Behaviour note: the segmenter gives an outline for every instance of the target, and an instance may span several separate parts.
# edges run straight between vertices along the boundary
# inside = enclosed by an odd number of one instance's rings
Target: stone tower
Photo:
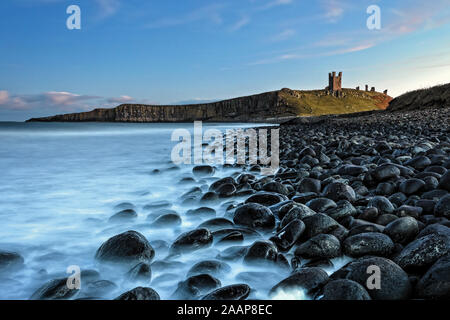
[[[342,90],[342,71],[341,73],[340,71],[338,76],[336,76],[336,72],[331,72],[333,73],[329,73],[329,87],[328,87],[331,92],[341,92]]]

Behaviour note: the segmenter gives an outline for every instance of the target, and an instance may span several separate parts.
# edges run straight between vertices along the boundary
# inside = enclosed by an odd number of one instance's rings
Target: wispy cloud
[[[106,18],[115,15],[118,10],[119,10],[120,6],[121,5],[120,0],[95,0],[99,8],[100,12],[100,17],[102,18]]]
[[[261,10],[266,10],[271,9],[275,7],[292,4],[293,2],[293,0],[274,0],[272,1],[267,3],[259,8]]]
[[[178,26],[200,21],[204,21],[211,22],[215,24],[222,24],[221,10],[225,6],[222,4],[214,4],[198,8],[184,15],[173,17],[167,17],[148,24],[145,27],[153,29]]]
[[[286,29],[281,32],[270,37],[270,41],[274,42],[278,42],[287,40],[294,36],[296,33],[297,32],[293,29]]]
[[[11,94],[5,90],[0,90],[0,108],[10,110],[38,110],[40,109],[51,110],[55,112],[74,112],[87,111],[97,107],[113,107],[123,103],[129,103],[137,101],[133,98],[125,95],[118,97],[111,97],[107,98],[99,96],[87,95],[82,95],[69,92],[65,92],[51,91],[38,94]]]
[[[249,16],[242,16],[236,23],[231,26],[230,31],[237,31],[249,24],[251,20]]]
[[[328,22],[333,23],[337,22],[343,15],[344,13],[344,7],[342,1],[334,0],[322,0],[322,7],[324,8],[325,12],[323,16]]]

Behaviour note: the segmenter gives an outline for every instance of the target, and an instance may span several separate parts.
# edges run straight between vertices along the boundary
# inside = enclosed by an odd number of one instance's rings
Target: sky
[[[388,89],[391,96],[397,96],[408,91],[450,82],[450,0],[384,0],[163,0],[1,0],[0,5],[0,121],[21,121],[35,117],[113,107],[123,103],[170,104],[218,100],[287,88],[304,90],[325,88],[329,71],[343,71],[343,86],[350,88],[367,84],[381,91]],[[81,29],[69,29],[67,7],[77,5],[80,9]],[[380,29],[367,28],[367,20],[371,18],[373,11],[367,12],[368,7],[375,5],[380,9]]]

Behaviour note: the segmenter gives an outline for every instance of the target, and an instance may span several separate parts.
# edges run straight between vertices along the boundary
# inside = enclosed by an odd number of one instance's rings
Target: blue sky
[[[123,102],[165,104],[194,101],[223,99],[289,87],[293,89],[313,89],[326,87],[327,73],[334,70],[344,72],[343,87],[374,86],[380,91],[388,88],[391,95],[396,96],[407,91],[450,81],[450,0],[419,1],[335,0],[175,0],[1,0],[0,5],[0,121],[13,120],[20,121],[33,117],[90,110],[99,107],[113,107]],[[66,26],[67,15],[66,10],[69,5],[78,5],[81,9],[81,30],[68,30]],[[366,25],[367,9],[371,5],[378,5],[381,10],[381,30],[369,30]]]

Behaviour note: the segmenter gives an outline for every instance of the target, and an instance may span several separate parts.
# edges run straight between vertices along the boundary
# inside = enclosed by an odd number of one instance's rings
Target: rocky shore
[[[173,211],[167,202],[148,204],[149,218],[153,228],[176,228],[188,216],[202,217],[202,222],[170,243],[163,240],[149,242],[143,234],[133,231],[121,233],[104,242],[93,255],[100,264],[119,264],[127,270],[124,277],[131,282],[138,280],[145,284],[116,297],[123,300],[158,300],[160,296],[153,286],[165,276],[151,277],[156,270],[176,270],[183,264],[181,256],[214,247],[220,252],[190,266],[184,280],[172,289],[171,299],[243,299],[255,297],[253,283],[262,279],[266,284],[264,295],[274,298],[304,294],[304,298],[331,300],[363,300],[450,299],[450,163],[449,108],[400,112],[380,112],[351,116],[299,119],[288,122],[280,127],[280,169],[275,176],[261,177],[257,166],[233,167],[233,173],[222,179],[214,178],[216,167],[200,166],[193,169],[192,177],[183,179],[179,183],[193,184],[192,189],[177,199],[183,203],[196,204],[198,208],[184,213]],[[102,275],[96,270],[83,270],[82,278],[87,284],[80,290],[68,289],[65,278],[48,281],[32,295],[31,299],[81,299],[102,297],[98,292],[111,290],[114,284],[102,279]],[[130,203],[123,203],[116,207],[110,222],[128,221],[135,218],[138,210]],[[19,253],[0,252],[0,271],[4,273],[25,263]],[[235,283],[223,285],[223,280],[237,265],[242,270]],[[246,272],[247,268],[261,266],[266,271]],[[332,264],[339,258],[349,262],[339,267]],[[219,205],[224,211],[216,213],[211,204]],[[165,258],[154,259],[159,250],[164,252]]]

